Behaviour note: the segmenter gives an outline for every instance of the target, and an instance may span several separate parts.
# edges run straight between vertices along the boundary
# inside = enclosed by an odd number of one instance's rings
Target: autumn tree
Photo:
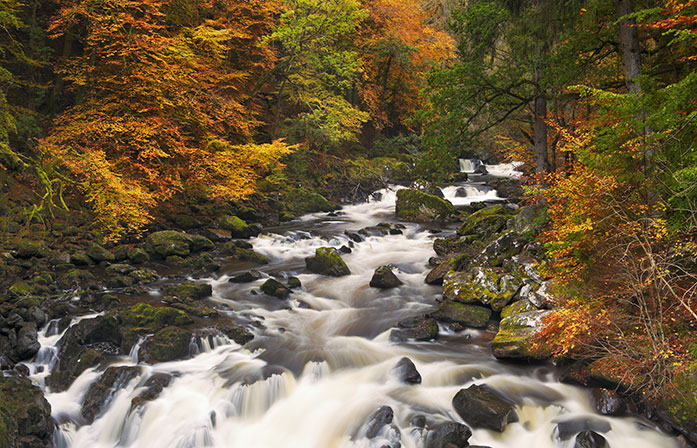
[[[353,41],[356,30],[367,15],[357,0],[286,0],[279,24],[266,41],[278,47],[279,57],[274,72],[278,88],[276,93],[275,116],[272,126],[272,136],[290,135],[297,141],[303,141],[315,146],[356,140],[362,125],[369,117],[350,99],[361,73],[360,59]]]
[[[276,161],[288,148],[281,143],[255,145],[251,137],[258,124],[256,117],[257,99],[250,96],[262,72],[273,64],[273,52],[261,44],[260,36],[271,31],[278,4],[265,1],[241,2],[237,1],[215,2],[148,0],[75,0],[64,4],[51,24],[50,30],[56,38],[80,30],[75,51],[62,61],[62,74],[76,100],[75,104],[57,117],[50,135],[42,143],[43,151],[63,163],[97,213],[97,218],[110,237],[116,238],[125,232],[136,230],[149,223],[158,204],[176,192],[194,186],[207,189],[211,195],[231,199],[244,197],[254,191],[255,181],[269,163]]]
[[[360,33],[360,40],[363,44],[360,50],[363,60],[363,80],[360,86],[360,97],[365,109],[370,115],[370,123],[371,128],[392,134],[411,130],[414,111],[422,106],[421,90],[425,87],[426,74],[433,68],[438,68],[452,57],[453,49],[453,39],[442,30],[427,24],[428,13],[417,0],[398,1],[392,0],[366,1],[364,7],[368,12],[368,19],[364,21]]]

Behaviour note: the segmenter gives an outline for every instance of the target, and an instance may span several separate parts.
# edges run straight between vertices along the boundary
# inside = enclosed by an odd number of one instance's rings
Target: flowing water
[[[433,311],[440,289],[424,283],[436,230],[408,223],[402,235],[371,237],[353,244],[343,232],[394,220],[395,191],[382,191],[369,203],[344,207],[339,216],[309,215],[251,240],[256,250],[272,260],[262,271],[278,277],[297,275],[303,284],[286,303],[257,292],[264,279],[245,285],[228,283],[228,279],[240,271],[232,268],[213,278],[198,279],[213,285],[213,301],[221,311],[253,327],[256,338],[243,348],[228,339],[192,340],[190,359],[153,365],[138,362],[138,345],[114,365],[140,366],[140,373],[111,396],[94,422],[84,426],[80,412],[81,402],[90,384],[99,378],[101,371],[89,368],[63,393],[45,392],[61,429],[54,438],[56,447],[126,447],[337,448],[394,446],[399,437],[404,448],[424,447],[423,431],[409,424],[416,415],[424,415],[430,424],[447,421],[461,421],[450,400],[462,387],[485,383],[516,399],[520,421],[509,425],[502,434],[476,429],[469,443],[497,447],[572,447],[573,441],[559,441],[555,431],[558,422],[588,417],[609,422],[611,430],[605,434],[611,448],[676,447],[674,440],[662,434],[637,417],[611,418],[595,414],[588,391],[558,382],[552,366],[527,367],[499,362],[493,358],[487,344],[494,335],[483,331],[450,332],[443,328],[436,342],[392,343],[388,332],[400,321]],[[304,259],[321,246],[354,246],[351,253],[343,256],[352,273],[349,277],[334,278],[304,273]],[[45,388],[43,378],[55,362],[55,345],[62,334],[49,324],[41,336],[42,349],[31,367],[33,377]],[[156,399],[132,410],[130,401],[143,390],[145,381],[156,373],[169,373],[175,377]],[[396,429],[384,430],[372,439],[366,438],[366,421],[383,404],[393,408]],[[384,292],[367,286],[376,267],[391,263],[404,285]],[[459,204],[497,199],[496,192],[482,185],[466,184],[466,196],[457,196],[457,187],[445,188],[446,197]],[[424,381],[419,385],[406,385],[399,381],[392,368],[404,355],[413,360]]]

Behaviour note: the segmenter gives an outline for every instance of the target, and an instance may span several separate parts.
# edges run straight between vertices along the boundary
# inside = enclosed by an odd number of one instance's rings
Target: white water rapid
[[[244,347],[223,338],[192,342],[191,359],[150,365],[139,362],[138,347],[112,365],[139,367],[139,373],[110,397],[92,424],[85,424],[80,412],[81,403],[89,387],[106,367],[88,369],[63,393],[46,393],[60,427],[54,445],[61,448],[131,447],[136,448],[379,448],[393,445],[399,436],[403,448],[427,447],[422,431],[410,423],[415,416],[424,415],[429,423],[461,420],[450,403],[455,393],[471,384],[487,384],[518,400],[519,422],[509,424],[503,434],[481,429],[474,430],[469,444],[503,448],[532,448],[573,447],[573,441],[559,441],[554,430],[559,422],[580,417],[606,421],[611,429],[604,435],[612,448],[674,448],[676,442],[636,417],[612,418],[596,414],[586,390],[558,382],[552,366],[531,367],[501,363],[492,357],[487,345],[492,335],[472,330],[455,334],[443,329],[437,342],[390,343],[389,332],[398,322],[433,310],[440,289],[424,283],[435,235],[421,225],[406,224],[402,235],[374,236],[354,244],[343,232],[394,220],[395,191],[381,191],[372,202],[345,207],[334,218],[323,214],[309,215],[251,240],[256,250],[272,261],[261,269],[266,275],[297,275],[303,284],[286,303],[257,292],[265,279],[242,285],[227,282],[235,270],[201,280],[213,285],[213,302],[221,312],[247,317],[256,337]],[[340,279],[304,273],[304,259],[321,246],[353,246],[352,252],[342,256],[353,273]],[[41,335],[42,350],[30,367],[33,378],[45,389],[44,378],[55,361],[55,344],[62,335],[50,324]],[[498,200],[496,192],[482,185],[468,184],[444,189],[447,198],[460,205],[483,200]],[[372,439],[366,438],[366,424],[372,414],[385,404],[393,409],[396,430],[382,431]],[[145,389],[146,380],[159,373],[171,374],[174,378],[155,399],[134,407],[130,401]],[[376,267],[391,263],[404,285],[384,292],[368,285]],[[392,369],[404,355],[413,360],[424,381],[409,386],[399,381]]]

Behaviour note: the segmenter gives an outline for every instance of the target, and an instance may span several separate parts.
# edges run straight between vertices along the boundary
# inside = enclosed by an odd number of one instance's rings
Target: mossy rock
[[[436,311],[432,315],[436,320],[443,322],[461,325],[466,327],[479,328],[485,328],[491,317],[492,313],[491,309],[476,305],[472,305],[460,303],[448,300],[441,303]]]
[[[150,283],[158,280],[159,276],[155,270],[151,269],[139,269],[129,273],[128,275],[133,278],[140,283]]]
[[[150,363],[164,362],[187,358],[189,355],[189,345],[192,337],[191,332],[174,326],[170,326],[156,332],[153,336],[149,337],[141,346],[140,355],[143,361]]]
[[[412,189],[402,189],[397,192],[396,209],[396,214],[398,218],[416,222],[423,222],[446,221],[453,217],[457,213],[453,205],[447,200]]]
[[[515,215],[514,211],[502,205],[498,204],[477,211],[465,218],[463,225],[456,231],[460,235],[476,235],[485,239],[489,239],[493,236],[498,234],[506,228],[508,221]]]
[[[399,322],[396,328],[391,331],[389,338],[391,342],[405,342],[409,340],[424,341],[429,341],[438,338],[439,330],[436,319],[428,317],[419,317]]]
[[[85,290],[88,285],[93,283],[95,279],[94,275],[88,271],[80,269],[73,269],[58,278],[58,282],[59,286],[65,289],[80,287]]]
[[[132,263],[136,264],[140,264],[146,262],[150,260],[150,256],[148,254],[144,249],[140,248],[132,248],[127,251],[127,257]]]
[[[99,244],[93,243],[87,248],[86,254],[93,260],[98,263],[103,261],[112,262],[116,260],[114,254],[109,251]]]
[[[51,408],[40,389],[26,378],[0,376],[0,447],[4,448],[27,447],[41,447],[50,445],[56,423],[51,416]]]
[[[210,284],[206,283],[185,282],[185,283],[178,285],[174,285],[166,287],[164,292],[166,296],[172,296],[180,298],[203,299],[212,296],[212,288]]]
[[[538,346],[537,341],[538,333],[542,330],[544,317],[551,312],[539,310],[537,311],[529,311],[512,314],[501,320],[498,332],[491,344],[493,355],[499,359],[528,360],[543,360],[549,358],[550,354],[544,347]]]
[[[269,279],[261,285],[261,289],[264,293],[270,296],[275,297],[282,300],[287,298],[290,296],[291,292],[289,288],[278,281],[274,279]]]
[[[151,233],[146,239],[144,248],[148,253],[155,257],[162,259],[166,259],[173,256],[182,257],[187,257],[192,252],[196,252],[213,249],[214,245],[212,241],[200,235],[191,235],[181,232],[170,230]]]
[[[126,264],[119,263],[117,264],[113,264],[109,266],[105,269],[106,274],[110,276],[119,275],[127,275],[136,270],[136,268],[130,265]]]
[[[510,303],[520,288],[520,284],[511,275],[506,275],[500,270],[489,268],[475,268],[469,272],[451,272],[444,277],[443,284],[443,291],[445,299],[465,303],[479,303],[489,306],[495,311],[500,311]]]
[[[667,422],[681,433],[694,444],[697,444],[697,363],[676,374],[672,382],[672,388],[666,388],[658,404],[658,413],[659,417]]]
[[[22,297],[32,295],[34,292],[34,285],[32,285],[27,282],[21,281],[23,282],[18,282],[12,285],[9,289],[9,294],[14,297]]]
[[[330,201],[320,194],[315,192],[303,189],[294,189],[286,192],[282,198],[283,207],[297,215],[319,212],[329,212],[340,208],[338,204]]]
[[[264,256],[256,252],[252,249],[240,247],[238,242],[227,242],[223,247],[221,252],[229,256],[234,259],[242,261],[246,261],[259,264],[268,264],[269,260]]]
[[[327,247],[324,247],[316,249],[314,257],[308,257],[305,259],[307,269],[311,272],[322,275],[338,277],[349,275],[351,274],[350,270],[335,248]]]
[[[218,223],[219,227],[230,232],[231,237],[244,239],[256,236],[261,233],[261,227],[254,224],[250,225],[237,216],[225,215],[218,218]]]
[[[94,264],[93,259],[88,256],[84,251],[78,251],[70,255],[70,263],[71,263],[77,266],[86,266]]]
[[[501,311],[501,318],[504,319],[510,316],[531,311],[536,311],[538,310],[530,301],[526,300],[519,300],[509,305],[504,307]]]
[[[41,258],[46,258],[49,254],[49,249],[43,241],[36,241],[25,239],[23,239],[18,242],[16,249],[16,255],[18,258],[27,259],[34,257]]]
[[[127,309],[120,312],[119,315],[125,324],[135,327],[143,328],[147,328],[153,331],[169,326],[182,326],[191,324],[194,322],[187,314],[180,310],[165,306],[159,307],[154,307],[148,304],[143,303],[139,303]]]

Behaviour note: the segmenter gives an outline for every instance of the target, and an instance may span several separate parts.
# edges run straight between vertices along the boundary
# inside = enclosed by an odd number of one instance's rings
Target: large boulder
[[[184,311],[166,306],[154,306],[144,303],[138,303],[120,312],[119,315],[123,323],[131,327],[140,328],[153,331],[172,325],[181,326],[192,324],[194,322]]]
[[[275,297],[282,300],[287,298],[291,295],[291,290],[286,286],[277,280],[271,278],[262,284],[261,289],[264,293],[270,296]]]
[[[105,315],[83,320],[69,328],[58,343],[58,364],[52,373],[47,379],[48,384],[56,391],[63,391],[85,370],[104,361],[109,357],[119,353],[122,340],[121,327],[120,321],[115,316]]]
[[[154,363],[171,361],[185,358],[189,356],[189,347],[192,336],[191,332],[174,326],[170,326],[158,331],[146,340],[141,347],[140,356],[143,361],[149,363]]]
[[[409,340],[426,341],[437,339],[439,331],[437,322],[434,318],[422,317],[417,317],[399,322],[396,328],[391,331],[389,338],[391,342],[405,342]]]
[[[422,380],[421,376],[412,360],[407,357],[403,357],[396,365],[394,369],[395,374],[402,383],[411,384],[420,384]]]
[[[404,283],[394,274],[390,266],[381,266],[376,269],[373,276],[370,281],[370,286],[375,288],[384,289],[388,289],[400,286]]]
[[[524,312],[513,314],[501,320],[498,332],[491,344],[492,351],[495,357],[502,359],[527,360],[543,360],[548,358],[551,354],[544,348],[535,343],[539,332],[542,330],[544,317],[548,315],[551,311],[538,310]]]
[[[109,251],[99,244],[93,243],[87,248],[86,254],[93,260],[98,263],[104,261],[111,262],[115,261],[115,255]]]
[[[311,272],[322,275],[339,277],[349,275],[352,273],[335,248],[327,247],[324,247],[316,249],[314,257],[309,257],[305,258],[307,269]]]
[[[397,192],[396,209],[396,214],[398,218],[411,221],[419,222],[447,221],[457,213],[452,203],[444,199],[413,189],[402,189]]]
[[[177,297],[181,299],[189,298],[197,300],[206,298],[211,296],[212,292],[212,286],[207,283],[186,282],[179,285],[173,285],[165,288],[164,293],[167,296]]]
[[[466,426],[457,422],[446,422],[428,426],[428,430],[425,436],[424,448],[464,448],[470,446],[468,441],[472,434],[471,430]]]
[[[441,322],[452,324],[456,324],[464,327],[481,328],[485,328],[491,317],[492,313],[491,309],[476,305],[464,304],[453,301],[445,301],[440,304],[438,309],[431,316]]]
[[[43,241],[35,241],[26,239],[22,239],[17,243],[16,250],[16,254],[17,258],[26,259],[33,258],[31,257],[44,258],[49,255],[49,249]]]
[[[507,425],[510,423],[518,421],[518,417],[515,408],[515,403],[502,395],[494,389],[485,384],[483,385],[473,385],[466,389],[461,389],[454,397],[452,401],[452,405],[460,417],[473,428],[484,428],[499,432],[503,432]]]
[[[51,407],[43,395],[42,391],[27,378],[12,377],[0,375],[0,447],[7,448],[35,448],[51,446],[51,440],[56,424],[51,415]]]
[[[519,283],[514,277],[504,274],[500,269],[484,268],[475,268],[468,272],[453,272],[445,276],[443,283],[443,291],[445,299],[465,303],[479,303],[490,306],[495,311],[500,311],[511,302],[520,287]]]
[[[484,239],[488,239],[505,229],[508,221],[514,216],[515,212],[503,205],[499,204],[484,208],[473,213],[467,217],[462,225],[458,228],[457,233],[462,236],[471,235],[475,235]]]
[[[140,374],[140,368],[131,366],[120,366],[118,367],[109,367],[101,376],[98,381],[92,383],[84,397],[82,405],[82,415],[88,424],[91,424],[100,413],[102,409],[109,401],[118,390],[124,387],[132,380]]]
[[[445,198],[444,197],[443,191],[435,184],[431,182],[423,180],[416,180],[410,185],[410,189],[417,190],[427,194],[441,198]]]
[[[205,250],[209,250],[215,247],[212,241],[200,235],[191,235],[181,232],[170,230],[165,230],[152,233],[146,238],[145,245],[145,249],[152,257],[163,259],[172,256],[186,257],[193,252],[199,252]]]
[[[35,322],[30,322],[21,327],[17,335],[17,340],[15,352],[16,357],[14,358],[21,361],[31,359],[39,351],[40,347],[38,340],[37,328]]]
[[[223,229],[229,231],[232,238],[240,238],[244,239],[253,237],[259,235],[262,229],[259,225],[254,224],[250,225],[237,216],[225,215],[218,218],[218,225]]]
[[[475,257],[470,263],[471,266],[488,266],[495,267],[502,266],[507,260],[511,260],[514,256],[520,254],[524,249],[526,241],[520,234],[514,231],[510,231],[503,234],[487,245],[478,256]]]

